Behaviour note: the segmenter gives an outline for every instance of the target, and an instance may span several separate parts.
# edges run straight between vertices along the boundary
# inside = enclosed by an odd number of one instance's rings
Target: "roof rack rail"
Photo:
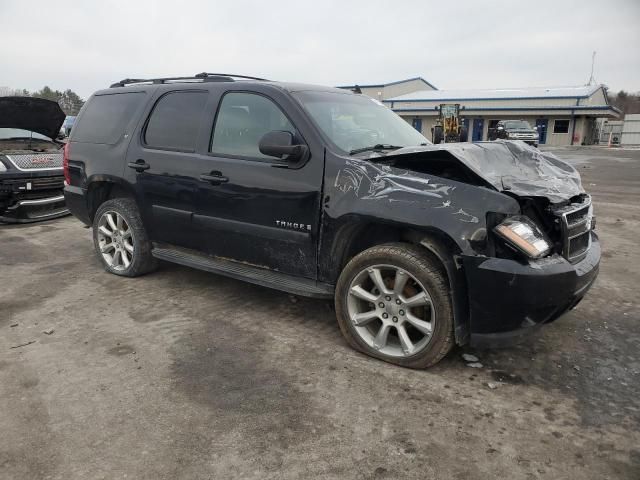
[[[128,78],[112,84],[111,83],[110,88],[123,87],[129,85],[148,83],[149,84],[160,84],[178,82],[185,81],[183,82],[196,81],[207,82],[234,81],[234,78],[262,81],[269,81],[266,79],[257,77],[232,74],[202,72],[192,76],[170,77],[143,79],[134,79]]]
[[[257,77],[242,75],[222,73],[214,73],[203,72],[195,75],[196,78],[221,77],[229,77],[234,78],[254,80],[261,81],[269,81],[268,79]]]

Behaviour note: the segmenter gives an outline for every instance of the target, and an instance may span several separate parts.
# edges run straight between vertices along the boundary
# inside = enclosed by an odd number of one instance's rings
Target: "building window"
[[[569,120],[555,120],[554,123],[553,133],[556,134],[565,134],[569,132]]]

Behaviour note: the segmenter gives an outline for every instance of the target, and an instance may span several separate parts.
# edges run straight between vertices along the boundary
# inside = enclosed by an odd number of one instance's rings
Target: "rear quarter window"
[[[122,137],[131,118],[145,98],[145,92],[127,92],[114,94],[97,95],[92,97],[84,109],[80,118],[76,121],[72,131],[71,140],[75,142],[103,144],[115,144]]]

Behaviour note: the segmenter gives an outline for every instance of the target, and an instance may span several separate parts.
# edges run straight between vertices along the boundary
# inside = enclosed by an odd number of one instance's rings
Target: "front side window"
[[[356,95],[348,93],[317,91],[301,91],[293,94],[327,137],[339,148],[347,153],[356,150],[373,146],[377,144],[384,144],[402,147],[424,145],[430,143],[426,138],[398,115],[378,101],[363,95]]]
[[[273,160],[273,157],[266,156],[259,151],[259,142],[264,135],[271,131],[288,131],[294,135],[296,134],[295,128],[277,105],[267,98],[258,94],[240,93],[228,93],[223,97],[216,120],[210,147],[212,153],[232,156]]]
[[[554,122],[554,126],[553,133],[568,133],[569,131],[569,120],[555,120]]]
[[[147,145],[153,148],[165,149],[190,152],[195,151],[197,138],[201,122],[202,115],[207,101],[207,91],[180,91],[166,94],[158,100],[150,116],[146,129],[144,138]]]

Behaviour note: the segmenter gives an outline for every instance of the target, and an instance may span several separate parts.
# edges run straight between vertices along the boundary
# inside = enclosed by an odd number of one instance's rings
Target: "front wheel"
[[[118,275],[132,277],[142,275],[151,271],[156,268],[156,260],[151,254],[151,245],[140,216],[135,201],[129,198],[117,198],[106,201],[98,208],[93,223],[93,236],[95,249],[102,264],[108,272]]]
[[[454,339],[452,306],[447,279],[437,261],[421,248],[407,244],[396,243],[372,247],[353,258],[344,269],[338,281],[335,300],[337,318],[343,335],[351,346],[371,356],[402,366],[414,368],[426,368],[440,361],[452,348]]]

